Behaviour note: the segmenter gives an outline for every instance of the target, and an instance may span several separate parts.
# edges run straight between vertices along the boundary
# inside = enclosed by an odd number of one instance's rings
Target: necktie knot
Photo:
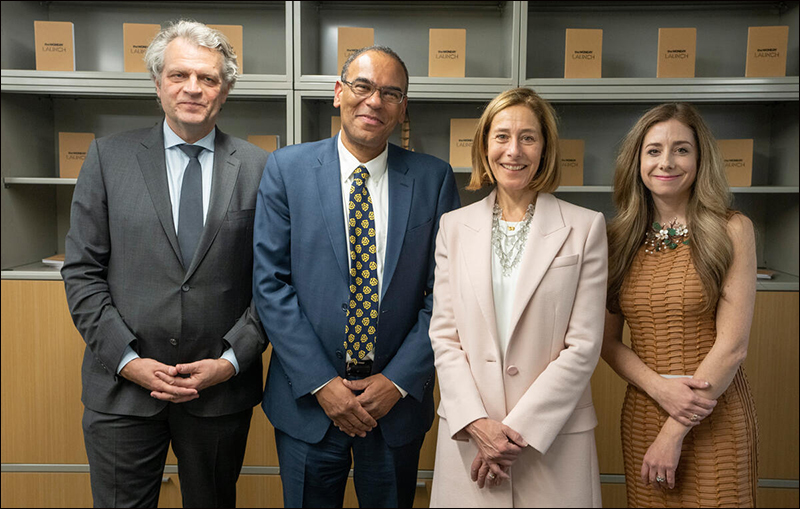
[[[370,175],[368,170],[365,166],[361,165],[359,166],[358,166],[355,173],[355,177],[356,179],[360,179],[365,182],[369,177]],[[360,183],[359,181],[358,185],[362,185],[361,181]]]
[[[192,159],[197,159],[199,155],[204,149],[202,146],[185,144],[182,144],[177,147],[184,152],[188,156]]]

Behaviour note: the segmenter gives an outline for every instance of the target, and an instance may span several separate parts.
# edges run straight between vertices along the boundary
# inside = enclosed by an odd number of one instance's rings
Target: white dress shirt
[[[353,182],[356,169],[360,166],[365,166],[369,172],[370,176],[366,181],[366,186],[372,200],[373,210],[375,218],[376,242],[376,258],[379,296],[382,296],[383,280],[388,227],[389,200],[388,191],[388,144],[378,156],[363,164],[347,150],[342,141],[340,132],[337,138],[337,145],[340,167],[340,175],[344,221],[343,225],[345,238],[349,238],[349,214],[350,188]],[[374,360],[374,349],[366,354],[366,359]],[[394,384],[404,398],[408,392]],[[330,382],[330,380],[311,393],[316,394],[319,390]],[[350,261],[349,243],[346,260]],[[349,354],[346,361],[350,361]]]
[[[489,246],[492,252],[491,260],[492,270],[492,282],[495,312],[501,359],[503,361],[510,338],[510,323],[516,289],[520,271],[521,261],[511,270],[508,276],[503,275],[502,265],[493,244]],[[513,237],[519,234],[522,222],[507,222],[499,219],[499,228],[503,231],[510,233],[509,237]],[[509,232],[509,227],[513,227],[515,229]]]
[[[179,219],[180,199],[183,177],[190,160],[189,156],[178,147],[187,143],[175,133],[164,120],[163,129],[168,186],[172,209],[173,221],[176,234],[178,229]],[[210,201],[213,171],[215,138],[216,129],[212,129],[210,133],[192,145],[204,147],[204,150],[197,156],[201,166],[202,178],[203,208],[203,225],[205,223]],[[117,374],[133,359],[139,358],[138,354],[128,344],[117,370]],[[233,348],[227,348],[220,357],[227,360],[235,367],[235,373],[239,374],[239,366]]]

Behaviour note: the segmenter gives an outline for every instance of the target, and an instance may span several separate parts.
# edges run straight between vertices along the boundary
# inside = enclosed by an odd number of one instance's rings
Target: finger
[[[177,373],[184,374],[190,374],[198,370],[199,366],[199,362],[195,362],[191,363],[183,364],[178,364],[174,367]]]
[[[643,462],[640,472],[640,477],[644,485],[645,484],[646,485],[650,483],[649,474],[649,467],[647,463]]]
[[[675,486],[675,471],[671,469],[668,469],[666,473],[666,478],[667,480],[666,485],[667,485],[669,489],[673,489]]]
[[[477,481],[478,477],[478,473],[481,466],[483,462],[478,454],[474,460],[473,460],[470,471],[470,477],[473,482]]]
[[[503,470],[499,465],[495,464],[490,464],[490,471],[495,474],[495,479],[510,479],[510,475]]]
[[[377,422],[364,407],[359,404],[357,404],[353,410],[353,414],[356,419],[361,422],[366,432],[377,426]]]
[[[343,384],[349,389],[353,391],[362,391],[366,389],[370,384],[366,379],[357,380],[353,380],[343,379]]]
[[[698,379],[690,378],[685,378],[687,379],[682,379],[687,386],[698,389],[704,389],[710,387],[710,383],[707,381]]]
[[[489,472],[488,464],[484,462],[481,466],[479,470],[477,482],[479,488],[483,489],[485,485],[487,476]]]

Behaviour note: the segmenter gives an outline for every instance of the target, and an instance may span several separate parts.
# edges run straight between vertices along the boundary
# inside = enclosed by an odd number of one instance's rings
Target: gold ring
[[[487,477],[492,480],[494,480],[496,478],[496,474],[492,472],[490,472]]]
[[[698,415],[696,414],[692,414],[692,417],[691,415],[690,419],[692,422],[696,422],[698,419]]]

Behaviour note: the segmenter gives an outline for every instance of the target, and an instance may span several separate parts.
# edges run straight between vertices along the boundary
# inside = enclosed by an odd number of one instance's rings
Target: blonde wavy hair
[[[651,126],[674,118],[693,131],[698,150],[696,179],[691,188],[686,219],[690,234],[691,257],[702,284],[704,292],[704,313],[714,309],[721,295],[723,282],[733,258],[733,245],[727,231],[727,223],[733,212],[730,207],[732,199],[721,155],[716,140],[697,110],[689,103],[667,103],[652,108],[641,117],[624,139],[616,160],[613,200],[618,214],[608,225],[609,255],[609,269],[607,306],[610,311],[618,313],[621,288],[635,256],[642,244],[644,236],[654,221],[654,207],[652,197],[640,176],[640,160],[643,141]]]
[[[488,143],[488,134],[494,119],[498,113],[510,107],[518,105],[524,105],[530,108],[539,121],[544,141],[544,147],[539,168],[528,186],[532,191],[549,193],[554,191],[558,186],[560,177],[558,153],[558,142],[557,119],[555,111],[551,105],[532,90],[527,88],[515,88],[501,93],[490,102],[485,109],[479,121],[473,141],[472,152],[472,174],[467,190],[478,190],[485,186],[495,184],[496,180],[491,170],[487,157]]]

